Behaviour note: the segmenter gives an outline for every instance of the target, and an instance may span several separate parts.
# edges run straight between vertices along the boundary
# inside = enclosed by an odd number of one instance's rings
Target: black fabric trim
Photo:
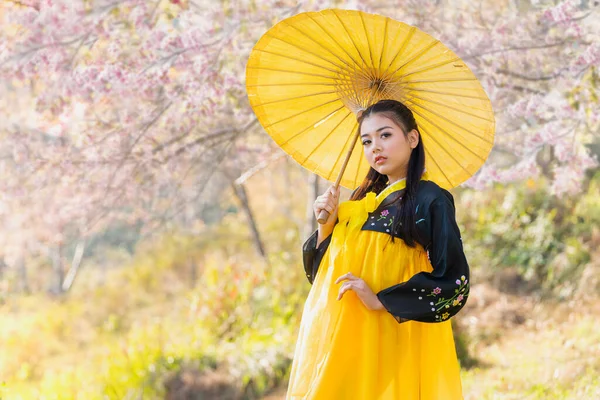
[[[331,240],[332,234],[331,234],[321,242],[318,248],[316,247],[318,238],[318,229],[304,242],[303,247],[303,263],[306,276],[310,284],[314,282],[319,266]]]

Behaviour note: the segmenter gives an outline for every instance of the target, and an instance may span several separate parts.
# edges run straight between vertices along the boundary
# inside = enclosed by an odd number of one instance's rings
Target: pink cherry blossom
[[[0,161],[0,220],[6,228],[0,235],[6,248],[43,252],[45,247],[100,232],[115,221],[142,225],[143,232],[151,232],[159,223],[190,224],[209,202],[216,201],[227,185],[219,185],[219,171],[226,170],[233,178],[273,158],[278,150],[259,128],[245,94],[245,66],[251,49],[263,33],[277,21],[299,12],[335,7],[373,11],[412,24],[438,38],[467,63],[480,80],[496,111],[496,139],[489,160],[465,185],[481,190],[497,182],[502,184],[546,174],[556,195],[575,194],[584,186],[586,171],[599,165],[585,141],[598,130],[600,119],[591,71],[600,64],[598,35],[585,27],[590,21],[583,1],[567,0],[548,8],[541,4],[526,11],[517,9],[515,4],[489,1],[482,8],[478,2],[418,2],[418,7],[399,7],[393,2],[358,1],[338,2],[323,0],[300,2],[267,0],[235,3],[125,0],[103,0],[93,1],[45,0],[9,2],[3,8],[3,28],[0,34],[0,79],[9,89],[1,98],[4,156]],[[538,155],[550,148],[554,157],[549,168],[540,168]]]

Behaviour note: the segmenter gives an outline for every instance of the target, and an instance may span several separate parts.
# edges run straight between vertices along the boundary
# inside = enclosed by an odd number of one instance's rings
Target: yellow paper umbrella
[[[264,129],[284,151],[304,167],[330,181],[336,180],[344,187],[354,189],[361,183],[369,169],[360,146],[356,146],[358,113],[381,99],[395,99],[405,104],[414,114],[425,144],[427,169],[430,179],[447,189],[457,186],[473,175],[485,162],[493,145],[495,121],[491,103],[478,80],[461,59],[439,41],[416,28],[383,16],[352,10],[329,9],[318,12],[305,12],[283,20],[266,32],[252,49],[246,69],[246,85],[250,103]],[[349,157],[344,171],[345,154]]]

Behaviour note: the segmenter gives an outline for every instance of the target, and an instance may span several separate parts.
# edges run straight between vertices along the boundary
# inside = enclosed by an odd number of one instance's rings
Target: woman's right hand
[[[339,187],[336,189],[333,185],[328,187],[328,188],[322,195],[317,197],[313,205],[313,209],[315,217],[317,219],[322,209],[329,212],[329,216],[325,224],[319,226],[322,227],[329,227],[333,228],[337,220],[339,199],[340,190]]]

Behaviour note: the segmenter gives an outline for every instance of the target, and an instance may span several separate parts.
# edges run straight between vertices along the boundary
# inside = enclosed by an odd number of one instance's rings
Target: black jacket
[[[463,249],[461,235],[455,219],[455,208],[452,195],[433,182],[421,180],[416,195],[416,211],[415,219],[418,235],[415,239],[427,252],[433,269],[432,273],[424,272],[417,273],[407,281],[384,289],[377,293],[378,298],[389,312],[400,322],[411,320],[425,322],[442,322],[453,316],[465,305],[469,292],[470,280],[469,267]],[[308,280],[312,284],[320,263],[330,243],[331,235],[316,248],[317,230],[303,244],[303,263]],[[362,229],[380,231],[384,233],[388,231],[385,227],[369,223],[372,214],[380,214],[385,208],[395,215],[396,207],[388,205],[390,197],[395,197],[397,193],[391,193],[370,216]]]

